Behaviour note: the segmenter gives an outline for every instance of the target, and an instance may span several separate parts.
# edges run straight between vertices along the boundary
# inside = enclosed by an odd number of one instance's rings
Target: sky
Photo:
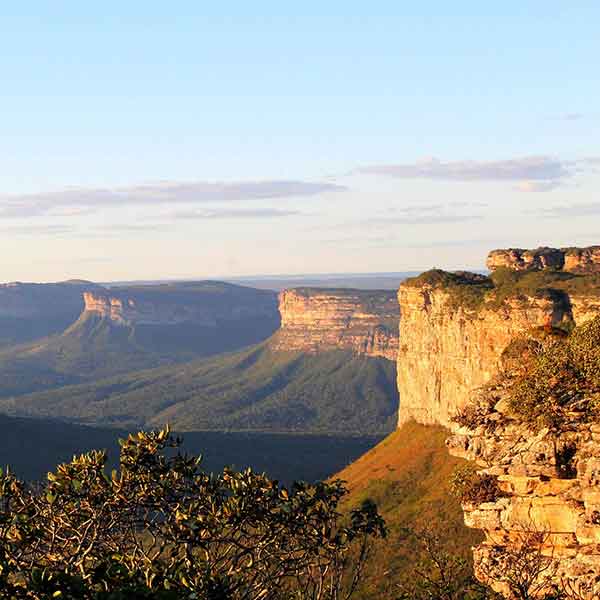
[[[598,75],[600,4],[596,0],[483,3],[474,1],[368,2],[168,2],[141,1],[88,3],[70,1],[20,0],[0,9],[0,281],[117,280],[423,270],[433,267],[481,269],[490,248],[600,244],[600,79]]]

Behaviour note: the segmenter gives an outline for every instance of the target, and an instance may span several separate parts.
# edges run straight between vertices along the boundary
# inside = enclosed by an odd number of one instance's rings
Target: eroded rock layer
[[[273,345],[277,350],[300,351],[310,353],[335,349],[349,349],[360,355],[383,357],[393,361],[397,360],[398,342],[399,308],[394,292],[388,291],[355,290],[345,289],[334,290],[311,288],[300,288],[283,291],[279,297],[279,308],[281,316],[281,328]]]
[[[500,381],[480,391],[475,401],[479,414],[478,423],[460,429],[446,442],[452,455],[476,461],[480,468],[480,473],[497,477],[499,493],[487,502],[463,504],[466,525],[484,531],[485,541],[474,549],[474,562],[476,577],[507,597],[511,597],[510,588],[518,578],[518,568],[531,579],[531,597],[541,597],[554,587],[573,594],[565,597],[590,600],[598,598],[600,591],[600,424],[584,424],[578,418],[558,433],[544,429],[536,432],[512,416],[507,409],[507,391]]]
[[[600,273],[600,245],[583,248],[556,248],[542,247],[535,249],[524,249],[514,248],[493,250],[489,253],[486,264],[489,270],[493,271],[499,268],[507,268],[519,271],[543,270],[547,269],[562,270],[569,272],[590,273]]]

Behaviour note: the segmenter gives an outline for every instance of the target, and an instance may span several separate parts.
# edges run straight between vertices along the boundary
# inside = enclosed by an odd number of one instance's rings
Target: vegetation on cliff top
[[[488,276],[465,272],[447,272],[436,268],[402,282],[401,286],[416,287],[427,286],[443,289],[448,293],[448,306],[452,309],[462,308],[468,313],[475,313],[481,308],[496,309],[503,305],[508,299],[541,298],[552,298],[558,303],[563,302],[568,306],[567,294],[583,296],[600,296],[600,273],[581,274],[554,270],[526,271],[517,271],[507,268],[499,268]]]
[[[547,427],[558,431],[570,420],[585,421],[597,418],[600,413],[600,316],[573,329],[570,335],[563,337],[551,337],[546,340],[531,340],[527,345],[527,351],[522,353],[522,361],[517,373],[511,371],[506,375],[513,378],[510,388],[510,397],[509,404],[512,412],[525,422],[536,428]]]

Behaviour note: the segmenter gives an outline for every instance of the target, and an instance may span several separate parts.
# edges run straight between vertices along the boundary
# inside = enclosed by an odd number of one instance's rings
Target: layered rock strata
[[[524,249],[514,248],[493,250],[489,253],[486,264],[489,270],[493,271],[499,268],[506,268],[519,271],[530,271],[550,269],[579,273],[600,273],[600,245],[583,248],[556,248],[542,247],[535,249]]]
[[[533,576],[530,587],[541,597],[553,588],[569,592],[569,598],[591,600],[600,597],[600,425],[583,423],[574,413],[572,422],[557,435],[548,430],[534,431],[511,416],[507,408],[507,390],[499,381],[478,392],[475,404],[480,415],[477,423],[458,430],[447,442],[451,454],[477,462],[481,473],[496,477],[500,489],[497,497],[483,503],[463,505],[466,526],[482,530],[485,535],[485,541],[474,549],[475,576],[510,598],[510,582],[517,580],[518,570]]]
[[[276,295],[270,292],[218,283],[212,284],[204,283],[195,288],[179,285],[151,286],[128,289],[114,289],[84,293],[85,314],[93,315],[110,320],[113,324],[121,326],[144,325],[174,325],[188,322],[207,327],[217,327],[220,322],[257,318],[277,318]]]
[[[475,314],[466,308],[452,306],[452,296],[448,290],[425,284],[419,286],[401,285],[399,292],[399,301],[402,315],[401,326],[401,338],[397,366],[400,401],[399,424],[412,419],[424,424],[438,424],[451,427],[451,417],[468,402],[471,390],[484,384],[494,375],[500,355],[509,342],[517,335],[532,328],[551,325],[556,327],[573,321],[573,310],[560,298],[521,297],[507,300],[501,307],[490,309],[483,308]]]
[[[386,358],[393,361],[397,360],[398,348],[399,308],[394,292],[387,291],[355,290],[346,289],[334,290],[311,288],[300,288],[283,291],[279,296],[279,308],[281,316],[281,327],[274,344],[275,350],[300,351],[310,353],[335,349],[346,349],[361,355]]]

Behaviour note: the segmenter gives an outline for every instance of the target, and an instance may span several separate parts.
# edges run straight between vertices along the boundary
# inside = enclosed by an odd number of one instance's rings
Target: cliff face
[[[520,333],[534,327],[549,325],[558,326],[574,319],[571,310],[561,301],[548,298],[511,298],[500,308],[480,310],[475,317],[467,309],[450,307],[451,296],[447,291],[425,284],[418,287],[400,286],[399,301],[402,313],[400,346],[397,367],[400,398],[399,424],[412,419],[424,424],[438,424],[451,427],[450,417],[468,401],[471,390],[486,383],[495,372],[500,355],[511,339]]]
[[[200,326],[214,328],[223,322],[256,318],[277,319],[276,297],[274,293],[215,282],[202,282],[194,285],[178,284],[159,286],[144,286],[88,292],[84,294],[85,313],[100,316],[119,326],[146,325],[175,325],[189,322]]]
[[[314,353],[325,350],[338,349],[348,349],[360,355],[383,357],[393,361],[397,360],[399,309],[394,293],[386,291],[338,290],[300,288],[283,291],[279,297],[279,308],[281,316],[281,328],[275,341],[275,349]]]
[[[501,493],[485,502],[463,504],[465,525],[484,531],[485,541],[474,549],[475,576],[509,598],[509,583],[519,560],[530,565],[530,573],[540,570],[531,587],[539,587],[539,595],[555,586],[572,592],[571,598],[591,600],[599,597],[600,585],[600,425],[585,423],[575,415],[575,419],[558,433],[544,429],[537,431],[522,423],[508,412],[506,399],[507,391],[500,381],[479,392],[475,400],[479,413],[478,423],[461,428],[447,442],[451,454],[474,461],[480,466],[480,473],[496,477]]]
[[[574,249],[501,250],[490,253],[487,264],[492,272],[490,277],[432,271],[402,283],[398,295],[401,313],[398,382],[400,397],[399,423],[412,419],[425,424],[442,424],[454,431],[448,443],[451,454],[477,462],[480,477],[495,479],[496,495],[463,504],[466,525],[484,531],[485,541],[473,550],[476,576],[510,598],[508,573],[519,561],[538,565],[536,598],[553,586],[569,590],[572,598],[590,600],[600,598],[600,427],[597,413],[584,414],[578,395],[585,388],[581,374],[573,375],[573,389],[561,396],[557,390],[565,374],[576,373],[551,361],[543,396],[548,399],[548,423],[562,410],[567,421],[541,428],[522,416],[516,416],[503,352],[515,338],[552,336],[569,341],[576,334],[566,335],[577,325],[595,326],[600,310],[600,247]],[[598,360],[599,334],[584,347]],[[600,398],[598,386],[585,402],[594,407]],[[464,416],[459,425],[451,420],[461,409]],[[524,356],[512,360],[524,372]],[[552,345],[551,356],[560,356]],[[574,402],[565,408],[559,402]],[[586,369],[593,363],[582,362]]]
[[[419,423],[451,426],[450,417],[468,401],[470,391],[486,383],[494,375],[501,352],[515,336],[536,327],[562,327],[567,329],[588,320],[600,312],[600,275],[596,272],[595,259],[600,260],[600,246],[590,248],[561,250],[544,248],[530,251],[509,249],[492,251],[488,258],[488,266],[493,270],[501,266],[511,268],[493,273],[490,277],[465,273],[452,274],[434,270],[402,283],[398,293],[401,315],[400,332],[401,342],[398,354],[398,384],[400,396],[399,424],[413,418]],[[569,265],[570,271],[558,268],[558,264]]]
[[[585,248],[563,248],[559,249],[545,247],[529,250],[515,248],[494,250],[488,255],[487,266],[490,272],[502,267],[520,271],[552,269],[583,273],[600,272],[600,246],[592,246]]]

